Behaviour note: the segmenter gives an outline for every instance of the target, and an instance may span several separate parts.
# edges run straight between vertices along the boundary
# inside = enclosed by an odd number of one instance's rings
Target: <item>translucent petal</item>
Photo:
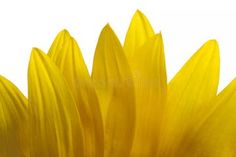
[[[134,80],[136,97],[136,110],[137,112],[135,136],[131,156],[135,157],[140,156],[154,157],[157,152],[157,144],[159,139],[158,135],[159,135],[160,126],[161,114],[163,114],[163,106],[165,105],[167,92],[167,87],[166,74],[164,52],[164,48],[161,34],[158,34],[148,40],[139,50],[135,52],[134,58],[132,60],[131,65],[134,76]]]
[[[78,157],[76,156],[84,157],[84,145],[82,129],[79,113],[76,106],[75,102],[62,75],[58,69],[49,58],[42,52],[38,49],[33,49],[30,60],[28,73],[29,95],[30,123],[30,132],[31,142],[30,155],[34,157]]]
[[[27,100],[23,95],[11,82],[4,78],[5,77],[0,76],[0,156],[3,157],[24,157],[28,155],[27,152],[27,141],[28,137],[26,133],[27,125],[27,115],[28,117],[27,108]]]
[[[85,156],[90,157],[98,157],[103,156],[104,146],[103,148],[104,143],[103,138],[103,128],[101,112],[100,111],[98,99],[94,88],[92,85],[91,79],[88,72],[87,68],[85,64],[80,50],[76,42],[70,35],[66,30],[62,30],[57,36],[50,49],[48,54],[51,58],[56,64],[64,75],[67,82],[71,90],[74,97],[79,110],[84,131],[85,143],[86,147]]]
[[[184,142],[184,137],[186,131],[193,128],[198,121],[198,119],[205,115],[201,112],[207,110],[211,107],[207,105],[216,95],[219,78],[219,50],[217,42],[214,40],[210,40],[203,45],[190,59],[182,68],[171,81],[168,86],[168,98],[166,107],[164,111],[165,113],[165,117],[163,120],[162,133],[160,141],[161,144],[159,152],[161,153],[161,156],[170,155],[174,155],[168,153],[175,153],[175,150],[178,150],[181,142]]]
[[[138,49],[144,44],[146,40],[154,35],[154,32],[151,25],[145,15],[138,10],[137,10],[132,19],[127,33],[124,45],[124,50],[127,56],[128,60],[133,58],[132,57],[134,56],[134,52]]]
[[[98,42],[95,54],[94,61],[92,76],[94,82],[97,90],[99,94],[103,116],[105,123],[105,157],[127,157],[129,153],[132,144],[135,116],[134,91],[132,77],[131,72],[124,54],[123,50],[119,41],[108,24],[102,31]]]

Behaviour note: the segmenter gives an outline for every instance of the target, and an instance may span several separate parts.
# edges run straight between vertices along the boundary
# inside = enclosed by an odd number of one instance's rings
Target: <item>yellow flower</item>
[[[59,32],[47,55],[37,48],[33,48],[28,69],[28,99],[9,81],[1,76],[0,81],[0,157],[6,157],[217,157],[232,157],[236,155],[236,80],[232,81],[221,93],[217,95],[217,90],[219,79],[219,49],[216,40],[209,40],[189,59],[171,81],[167,83],[163,42],[161,33],[155,34],[147,18],[138,10],[133,17],[123,47],[109,25],[105,26],[99,38],[95,54],[92,75],[90,76],[77,43],[66,30]]]

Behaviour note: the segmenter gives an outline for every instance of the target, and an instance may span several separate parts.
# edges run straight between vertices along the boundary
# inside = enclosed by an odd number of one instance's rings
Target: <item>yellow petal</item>
[[[136,108],[137,112],[135,136],[131,156],[135,157],[140,156],[150,157],[154,157],[157,152],[158,134],[159,136],[161,114],[163,114],[163,105],[165,105],[166,99],[167,90],[166,73],[165,67],[164,48],[161,34],[158,34],[148,40],[139,50],[135,52],[135,56],[132,60],[131,65],[134,74],[134,78],[136,98]]]
[[[187,129],[191,129],[191,127],[194,127],[197,122],[197,120],[203,116],[202,110],[208,110],[210,107],[207,105],[216,95],[219,78],[219,50],[217,42],[214,40],[210,40],[203,45],[190,59],[182,68],[171,81],[168,86],[168,98],[166,107],[165,111],[165,117],[163,125],[163,133],[161,141],[161,156],[170,155],[169,153],[174,153],[180,143]]]
[[[209,115],[203,122],[197,134],[190,139],[190,143],[186,143],[188,144],[186,148],[183,156],[188,156],[191,154],[195,154],[192,156],[199,157],[234,157],[236,154],[236,125],[235,126],[236,118],[236,79],[234,79],[217,97],[212,103],[216,106]]]
[[[105,157],[127,157],[129,153],[131,146],[133,138],[134,122],[135,118],[134,97],[134,91],[132,77],[130,69],[126,58],[121,45],[119,41],[108,24],[102,31],[99,39],[95,54],[93,67],[92,78],[96,86],[99,96],[101,102],[101,106],[105,123]]]
[[[48,54],[51,58],[56,64],[64,75],[67,82],[71,90],[77,104],[81,119],[84,131],[85,143],[86,147],[85,148],[85,156],[90,157],[99,157],[103,156],[104,147],[103,146],[103,128],[101,112],[100,111],[98,99],[94,88],[92,85],[91,79],[88,72],[87,68],[85,64],[80,50],[76,42],[70,35],[66,30],[62,30],[57,36],[50,49]]]
[[[78,111],[74,100],[64,80],[63,76],[58,69],[45,54],[38,49],[33,49],[30,60],[28,73],[29,95],[30,123],[30,128],[31,146],[30,150],[31,156],[38,157],[71,157],[84,156],[84,149],[82,131],[80,119]]]
[[[5,77],[0,76],[0,156],[3,157],[23,157],[27,156],[27,147],[26,142],[28,138],[28,135],[26,135],[27,114],[27,100],[23,95],[11,82],[4,78]]]
[[[138,49],[144,44],[146,40],[154,35],[154,32],[151,25],[145,15],[138,10],[137,10],[132,19],[127,33],[124,45],[124,50],[126,54],[128,59],[130,59],[134,56],[134,52]]]

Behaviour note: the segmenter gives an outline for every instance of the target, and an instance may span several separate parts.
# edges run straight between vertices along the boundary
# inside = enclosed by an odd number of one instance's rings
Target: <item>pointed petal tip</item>
[[[33,47],[31,51],[30,58],[31,61],[37,54],[38,48],[34,47]]]
[[[34,58],[36,57],[41,53],[43,52],[38,48],[34,47],[33,47],[31,51],[30,61],[33,57]]]
[[[62,29],[58,34],[58,35],[62,35],[70,37],[71,36],[68,30],[66,29]]]
[[[33,47],[31,52],[34,53],[41,51],[40,48],[34,47]]]
[[[61,30],[61,32],[66,33],[70,34],[69,33],[69,31],[68,30],[64,28],[64,29]]]
[[[132,19],[143,19],[147,20],[147,18],[145,14],[141,11],[140,11],[138,8],[134,14]]]
[[[213,49],[213,53],[214,53],[219,56],[220,53],[218,41],[214,39],[207,41],[212,45]],[[219,57],[218,56],[218,58],[219,58]]]
[[[142,13],[138,8],[135,13],[135,14],[139,14]]]
[[[141,11],[138,9],[137,9],[134,15],[135,16],[143,16],[145,15],[141,12],[143,11]]]
[[[109,24],[106,24],[102,30],[100,34],[100,38],[102,36],[108,36],[106,35],[111,36],[115,37],[113,36],[117,37],[116,34],[112,28]]]
[[[109,23],[107,23],[102,30],[102,32],[108,32],[112,31],[113,33],[113,31]]]
[[[211,39],[204,43],[198,51],[198,53],[204,53],[205,56],[206,53],[211,54],[214,56],[218,56],[217,58],[219,58],[219,53],[220,53],[219,50],[219,46],[217,40],[213,39]]]
[[[110,24],[108,23],[104,26],[106,27],[110,27]]]
[[[154,35],[156,38],[162,39],[162,32],[160,32]]]
[[[37,59],[41,60],[42,59],[44,55],[47,55],[45,54],[44,53],[44,52],[38,48],[34,48],[36,47],[32,48],[31,54],[30,57],[29,64],[33,64],[35,60],[39,60]]]
[[[219,49],[219,45],[217,40],[213,39],[209,40],[204,44],[214,47],[215,49]]]
[[[163,42],[162,33],[160,32],[156,34],[152,37],[151,36],[151,40],[153,40],[159,42]]]
[[[210,44],[213,45],[218,46],[218,41],[215,39],[211,39],[207,41],[206,44]]]

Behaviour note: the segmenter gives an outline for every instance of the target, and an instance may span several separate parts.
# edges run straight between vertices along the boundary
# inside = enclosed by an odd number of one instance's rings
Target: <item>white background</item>
[[[64,28],[68,29],[73,36],[77,39],[89,69],[91,70],[94,51],[99,34],[103,26],[109,22],[120,39],[122,44],[131,18],[136,9],[140,9],[148,17],[156,32],[162,31],[165,47],[165,51],[168,74],[169,81],[177,71],[194,52],[205,42],[209,39],[217,39],[220,45],[221,53],[221,72],[220,85],[219,89],[221,89],[231,81],[236,75],[236,5],[233,1],[225,0],[198,0],[194,1],[188,0],[115,0],[79,0],[75,1],[67,0],[0,0],[0,74],[6,77],[16,84],[26,95],[27,91],[27,71],[29,58],[32,47],[38,47],[46,52],[57,33]]]

